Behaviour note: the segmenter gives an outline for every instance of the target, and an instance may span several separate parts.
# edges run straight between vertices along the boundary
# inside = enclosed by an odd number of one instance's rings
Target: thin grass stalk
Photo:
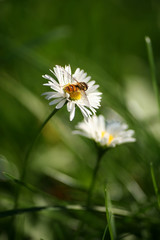
[[[86,201],[86,209],[89,210],[90,210],[92,198],[93,197],[93,193],[97,177],[98,169],[99,171],[100,164],[102,157],[107,150],[105,149],[106,150],[101,149],[103,148],[97,147],[97,155],[96,164],[94,168],[94,171],[93,172],[91,181],[90,186],[88,190],[88,193]],[[84,222],[80,222],[79,227],[78,225],[77,231],[75,235],[75,238],[73,239],[77,239],[80,235],[85,225],[85,223]]]
[[[108,228],[108,224],[107,224],[104,231],[102,238],[102,240],[105,240],[105,237],[107,233]]]
[[[6,177],[11,181],[16,184],[17,184],[26,189],[29,191],[33,192],[34,193],[38,193],[46,197],[53,199],[53,196],[52,195],[47,193],[44,191],[43,191],[29,183],[21,181],[13,176],[12,176],[9,174],[5,172],[2,173],[6,176],[4,177]]]
[[[23,166],[22,171],[20,177],[20,182],[24,182],[28,165],[28,161],[34,145],[41,132],[50,119],[54,116],[59,109],[57,109],[55,108],[45,120],[40,127],[32,141],[30,145],[29,146],[24,158],[23,162]],[[13,209],[16,210],[18,206],[18,203],[21,191],[21,186],[19,185],[17,189],[16,195],[15,198],[14,205]],[[10,229],[10,236],[11,236],[16,239],[16,233],[13,226],[15,219],[14,215],[13,218],[11,220],[11,225],[12,227]]]
[[[86,211],[86,207],[81,205],[75,205],[67,204],[69,205],[64,204],[60,205],[58,204],[53,205],[37,206],[36,206],[24,208],[11,209],[11,210],[0,211],[0,218],[3,218],[18,215],[28,213],[38,212],[43,210],[60,211],[73,211],[78,212],[82,211],[82,212]],[[104,214],[106,211],[105,207],[100,206],[96,205],[87,210],[92,213],[100,213]],[[111,210],[116,212],[114,213],[118,216],[124,216],[119,213],[119,209],[113,209]],[[130,212],[127,216],[132,216]],[[135,217],[137,217],[136,215]]]
[[[40,127],[37,132],[30,145],[29,146],[24,158],[23,163],[23,168],[21,173],[20,180],[22,183],[25,179],[25,177],[28,165],[28,161],[34,145],[40,134],[43,129],[48,122],[56,113],[59,109],[57,109],[55,108],[45,120]],[[15,209],[17,206],[20,193],[20,187],[18,187],[17,195],[16,195],[14,207]]]
[[[158,106],[159,112],[159,118],[160,116],[160,96],[158,88],[158,85],[156,77],[156,73],[154,59],[151,40],[147,35],[145,38],[145,40],[146,42],[148,55],[150,67],[151,73],[151,75],[153,87],[155,94]]]
[[[111,202],[109,192],[107,188],[105,190],[105,201],[106,211],[106,215],[109,231],[110,235],[110,239],[113,240],[117,239],[116,238],[116,233],[115,226],[114,217],[111,211]]]
[[[150,166],[151,176],[154,189],[155,193],[155,194],[157,198],[158,207],[160,208],[160,197],[158,188],[156,180],[154,171],[153,167],[153,163],[151,161]]]

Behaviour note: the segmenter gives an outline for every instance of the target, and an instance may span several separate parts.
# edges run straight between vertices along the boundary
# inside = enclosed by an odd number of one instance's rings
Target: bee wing
[[[87,96],[85,91],[84,90],[80,90],[81,94],[81,98],[87,107],[90,107],[90,104]]]
[[[70,73],[63,68],[64,67],[58,66],[60,67],[62,72],[64,73],[62,74],[67,74],[67,78],[69,78],[73,81],[79,82],[70,74]]]

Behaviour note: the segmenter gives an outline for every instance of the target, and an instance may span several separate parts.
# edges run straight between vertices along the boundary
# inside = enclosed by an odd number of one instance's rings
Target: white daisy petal
[[[84,107],[79,105],[79,107],[83,116],[86,121],[87,121],[89,116],[91,115],[87,113],[89,112],[87,112],[85,107],[84,109]]]
[[[78,134],[89,138],[92,139],[103,148],[115,147],[117,145],[130,142],[134,142],[137,140],[133,137],[134,131],[135,130],[127,130],[129,125],[118,122],[112,121],[108,123],[102,115],[98,116],[94,115],[95,116],[90,117],[87,122],[85,121],[78,123],[77,127],[75,128],[79,130],[74,131],[74,134]],[[89,114],[85,109],[81,107],[82,114],[86,115]]]
[[[87,91],[87,93],[90,93],[91,91],[91,93],[95,91],[99,86],[100,85],[93,85],[95,86],[91,86]]]
[[[72,108],[70,112],[70,121],[72,121],[75,115],[75,105],[72,105]]]
[[[68,112],[70,112],[72,108],[73,103],[70,101],[67,103],[67,108]]]
[[[41,95],[46,95],[46,99],[50,100],[50,99],[54,98],[58,98],[61,97],[61,94],[56,92],[46,92]]]
[[[66,101],[66,99],[64,99],[56,105],[56,109],[59,109],[64,106],[64,105]]]
[[[55,99],[49,103],[49,105],[53,105],[59,103],[62,99],[63,98],[59,98]]]
[[[55,91],[60,92],[61,91],[60,86],[56,86],[56,85],[50,82],[49,82],[42,85],[47,86],[48,86]]]
[[[65,67],[65,71],[69,73],[71,76],[71,69],[70,65],[66,66]]]
[[[89,88],[92,87],[95,83],[94,79],[92,82],[91,80],[88,84],[88,86]]]
[[[87,76],[89,77],[86,77],[83,81],[87,83],[90,81],[91,77],[92,76]]]
[[[42,77],[49,80],[53,83],[56,84],[54,85],[58,87],[59,86],[57,82],[50,76],[46,74],[44,75],[42,75]]]
[[[85,70],[80,70],[80,68],[77,68],[74,74],[72,76],[72,73],[70,65],[63,67],[57,65],[52,69],[54,70],[50,70],[54,77],[54,78],[47,74],[43,75],[43,79],[44,78],[48,80],[48,82],[43,84],[45,86],[51,87],[50,88],[54,91],[50,92],[46,92],[41,95],[44,95],[47,100],[55,99],[48,104],[51,105],[57,104],[56,108],[62,108],[66,101],[67,103],[67,109],[69,113],[70,111],[70,120],[72,121],[75,115],[75,111],[76,105],[77,105],[85,119],[87,120],[91,115],[96,113],[96,108],[97,110],[100,106],[101,98],[101,93],[97,91],[99,85],[95,84],[95,81],[91,80],[90,82],[91,77],[86,75],[88,74],[83,71]]]
[[[92,115],[92,112],[84,106],[82,106],[83,110],[85,111],[88,116]]]

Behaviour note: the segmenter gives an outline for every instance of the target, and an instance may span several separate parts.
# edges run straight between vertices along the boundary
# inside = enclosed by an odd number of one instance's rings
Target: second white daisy
[[[101,97],[101,92],[97,91],[99,85],[95,84],[95,81],[90,81],[91,77],[86,75],[88,74],[78,68],[77,68],[73,75],[72,75],[70,66],[65,66],[65,68],[64,68],[60,66],[56,65],[53,70],[55,71],[50,70],[56,78],[56,81],[54,78],[46,74],[42,76],[49,81],[43,85],[48,86],[53,90],[50,92],[46,92],[42,94],[45,95],[47,100],[52,100],[49,104],[49,105],[53,105],[57,104],[56,107],[58,109],[64,106],[64,105],[67,101],[67,109],[69,113],[70,111],[70,121],[72,121],[75,115],[75,110],[76,106],[78,106],[82,113],[85,119],[86,119],[93,114],[95,114],[96,110],[100,107]]]
[[[105,119],[102,115],[98,116],[95,115],[87,121],[80,122],[76,127],[79,130],[74,131],[73,133],[81,135],[94,140],[96,143],[102,147],[108,148],[110,147],[114,147],[117,145],[124,143],[130,142],[134,142],[137,140],[133,137],[134,131],[135,130],[126,130],[128,129],[128,125],[124,123],[119,122],[112,120],[114,121],[107,122]]]

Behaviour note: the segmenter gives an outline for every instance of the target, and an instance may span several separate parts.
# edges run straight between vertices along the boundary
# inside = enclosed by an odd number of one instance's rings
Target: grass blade
[[[106,215],[107,220],[110,236],[111,240],[115,240],[116,238],[116,234],[115,225],[113,213],[112,214],[111,207],[112,207],[111,204],[109,192],[107,188],[105,190],[105,199]]]
[[[154,171],[153,167],[153,163],[151,161],[150,165],[151,175],[152,180],[155,193],[157,197],[158,206],[160,209],[160,199],[159,190],[158,189],[156,180]]]
[[[61,205],[57,204],[59,205],[53,205],[39,206],[35,206],[27,208],[20,208],[3,211],[0,212],[0,218],[12,216],[21,214],[29,212],[35,212],[43,210],[47,210],[60,211],[88,211],[98,213],[106,213],[106,208],[101,206],[95,206],[89,209],[81,205],[70,205],[72,204],[65,205]],[[121,209],[110,209],[110,212],[111,210],[113,215],[113,213],[119,216],[125,216],[118,211]],[[128,212],[126,216],[131,216]]]
[[[103,240],[105,240],[105,238],[108,228],[108,223],[105,228],[104,233],[102,239]]]
[[[160,115],[160,95],[158,89],[158,85],[156,77],[156,73],[155,68],[154,59],[152,47],[151,40],[148,36],[146,37],[145,38],[145,39],[147,47],[149,62],[150,63],[151,75],[153,87],[157,101],[159,110],[159,117]]]
[[[34,207],[26,208],[16,209],[4,211],[0,212],[0,218],[9,217],[9,216],[13,216],[29,212],[35,212],[43,210],[48,208],[50,207],[45,206],[43,207]]]
[[[53,196],[39,189],[31,184],[24,182],[5,172],[3,172],[3,176],[4,174],[6,178],[7,178],[16,184],[20,185],[30,191],[36,193],[38,193],[45,196],[50,198],[53,199]],[[54,200],[55,202],[55,199]]]

